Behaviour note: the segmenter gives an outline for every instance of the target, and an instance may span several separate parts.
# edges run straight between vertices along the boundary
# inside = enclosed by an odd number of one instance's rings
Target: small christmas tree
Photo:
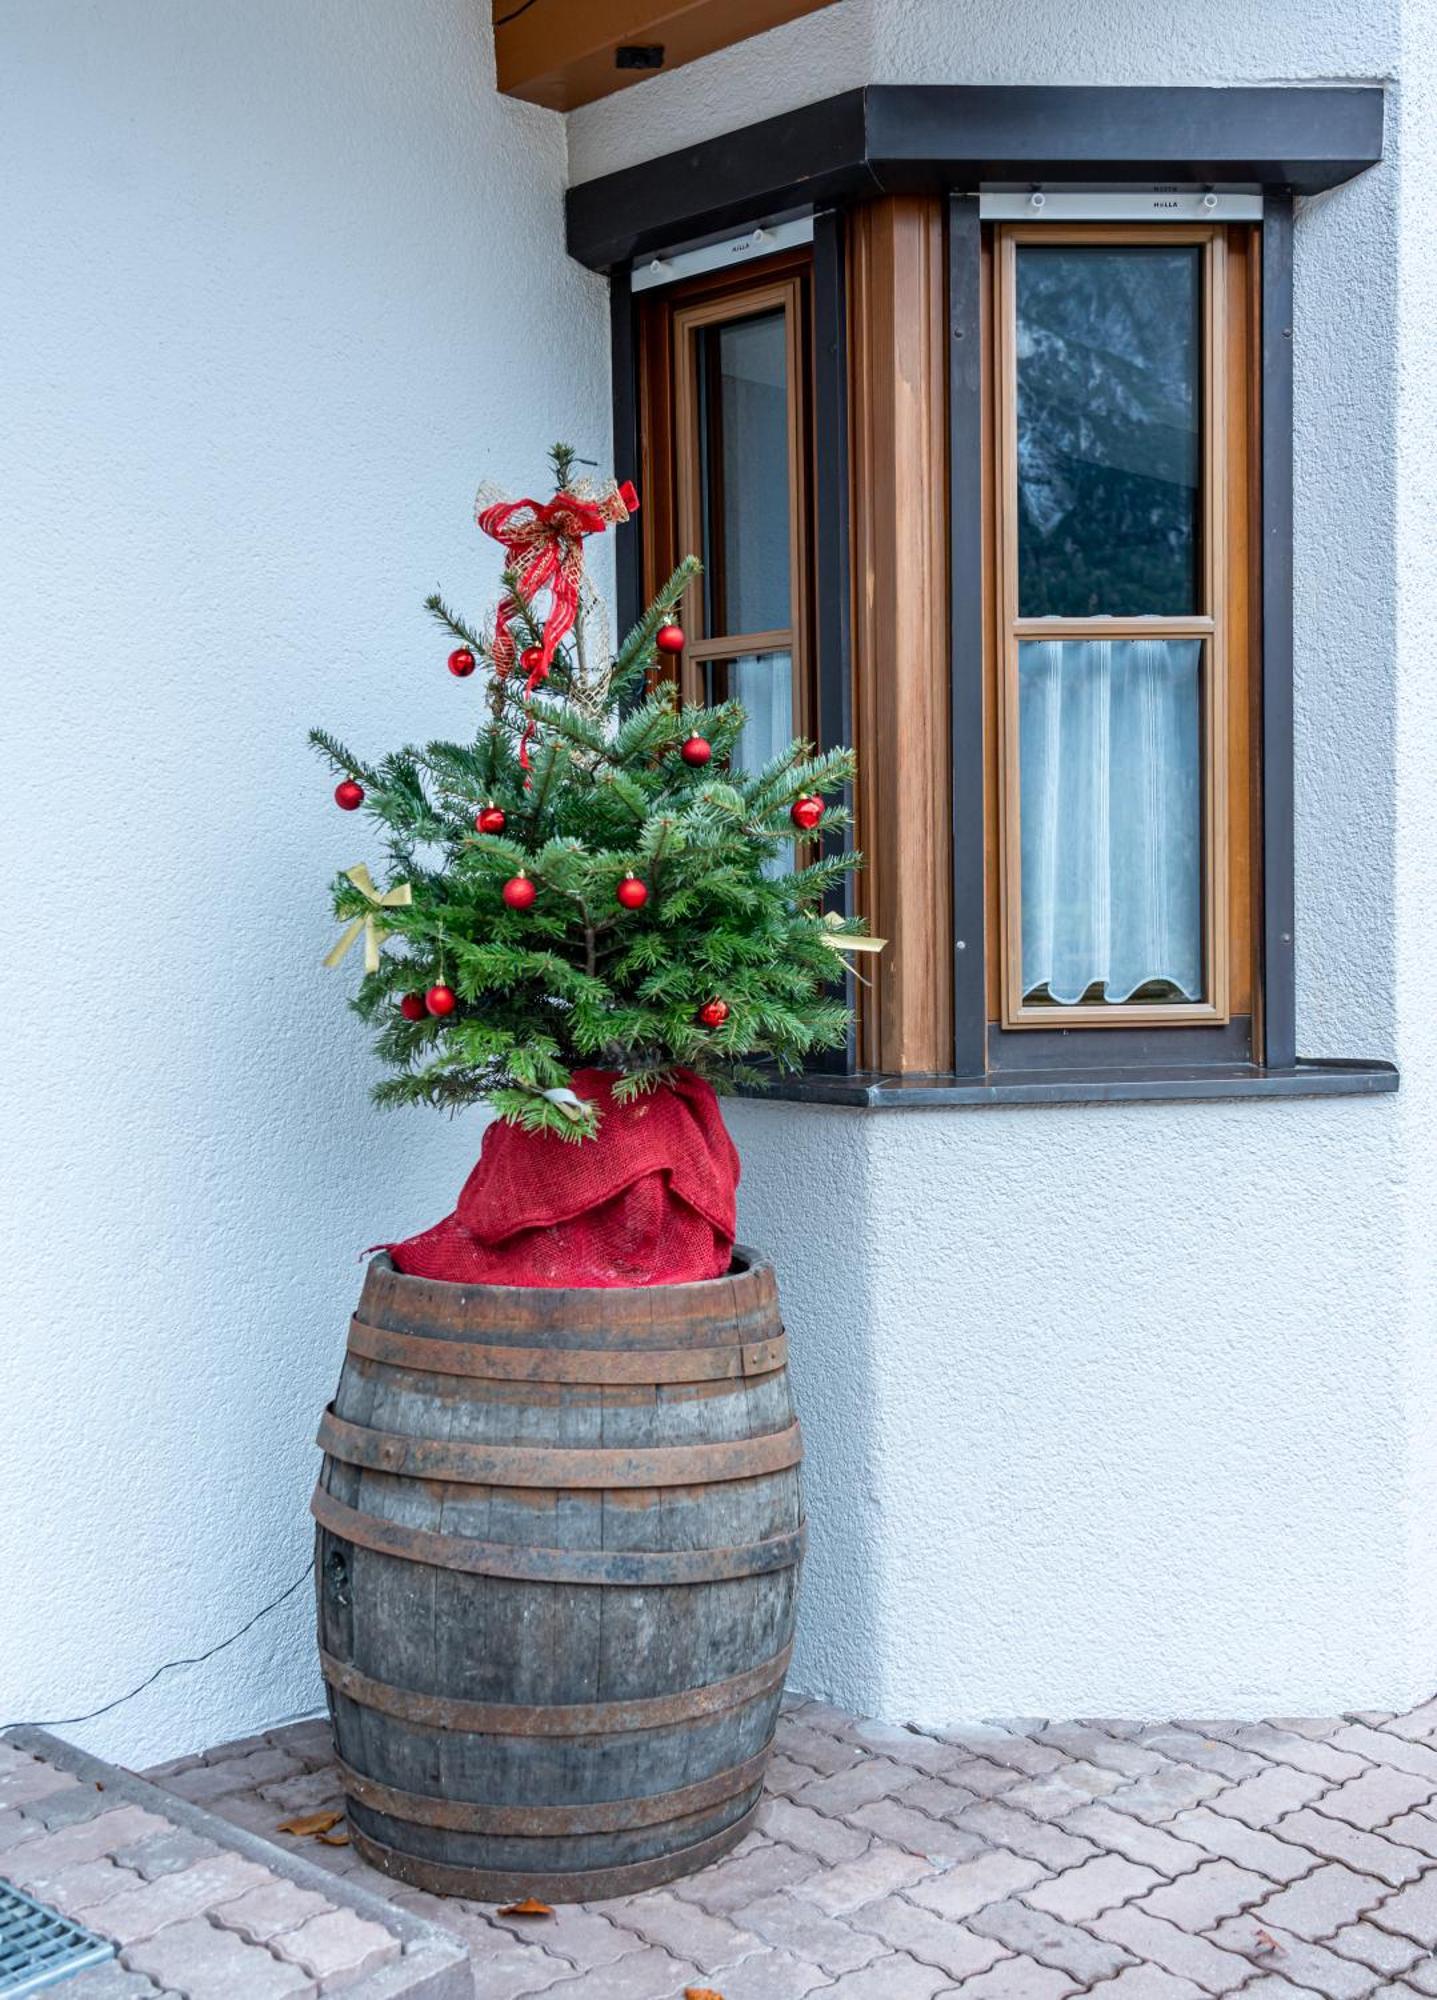
[[[486,717],[471,741],[404,748],[370,765],[321,730],[310,737],[340,776],[337,803],[366,810],[385,828],[392,885],[380,894],[361,867],[335,882],[334,910],[366,944],[367,971],[354,1004],[391,1073],[374,1090],[379,1103],[460,1106],[486,1100],[503,1120],[581,1141],[597,1133],[598,1111],[570,1088],[576,1068],[616,1071],[616,1103],[657,1087],[679,1067],[718,1085],[761,1078],[758,1061],[793,1070],[809,1052],[843,1042],[848,1026],[839,952],[862,926],[821,912],[825,897],[858,856],[816,853],[808,838],[848,824],[843,808],[822,804],[854,776],[849,750],[818,755],[800,741],[752,775],[729,763],[746,717],[737,703],[689,707],[658,667],[684,643],[673,618],[698,561],[683,562],[615,653],[604,643],[602,610],[583,576],[583,537],[626,519],[638,500],[629,487],[594,496],[573,484],[574,452],[554,447],[555,499],[489,505],[478,520],[510,553],[493,633],[484,639],[434,595],[427,606],[456,642],[448,664],[461,679],[488,667]],[[401,948],[381,954],[384,934]]]

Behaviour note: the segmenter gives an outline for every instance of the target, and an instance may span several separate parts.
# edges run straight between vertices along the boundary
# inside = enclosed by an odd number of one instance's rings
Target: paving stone
[[[1043,1741],[1051,1744],[1070,1758],[1111,1770],[1126,1778],[1140,1777],[1160,1768],[1164,1760],[1155,1752],[1141,1747],[1136,1743],[1119,1740],[1093,1726],[1075,1723],[1049,1724],[1043,1733]]]
[[[0,1812],[0,1855],[21,1843],[41,1837],[43,1830],[36,1821],[26,1818],[18,1808],[10,1808]]]
[[[1134,1965],[1126,1968],[1101,1987],[1102,2000],[1202,2000],[1202,1990],[1190,1981],[1175,1976],[1153,1965]],[[1251,1992],[1251,1985],[1243,1990]]]
[[[1158,1770],[1130,1782],[1111,1795],[1110,1802],[1114,1810],[1154,1824],[1168,1821],[1182,1811],[1241,1787],[1230,1787],[1229,1782],[1216,1773],[1185,1765],[1168,1763]],[[1263,1784],[1268,1776],[1284,1776],[1267,1766],[1263,1774],[1247,1780],[1248,1784]]]
[[[964,1981],[960,1989],[962,2000],[1064,2000],[1079,1989],[1076,1981],[1057,1970],[1020,1955],[1007,1958],[996,1965],[988,1972]]]
[[[1420,1960],[1431,1957],[1422,1946],[1395,1932],[1384,1931],[1366,1921],[1347,1926],[1322,1940],[1326,1948],[1343,1956],[1352,1958],[1391,1978],[1399,1977]]]
[[[936,1739],[954,1746],[973,1756],[986,1756],[993,1745],[1001,1741],[1012,1732],[995,1723],[956,1723],[933,1729],[928,1732]]]
[[[1081,1726],[1101,1731],[1119,1740],[1137,1741],[1147,1726],[1144,1722],[1124,1719],[1083,1717],[1077,1719]]]
[[[765,1798],[757,1816],[757,1825],[770,1837],[806,1852],[831,1865],[853,1858],[868,1846],[871,1835],[842,1821],[782,1798]]]
[[[1042,1864],[1044,1868],[1057,1871],[1092,1857],[1101,1851],[1094,1842],[1052,1824],[1034,1819],[999,1800],[984,1800],[958,1814],[959,1827],[987,1843],[1002,1846]],[[1201,1857],[1194,1856],[1192,1866]]]
[[[541,1920],[507,1917],[497,1910],[483,1912],[491,1926],[523,1943],[536,1943],[549,1952],[569,1960],[580,1969],[598,1967],[637,1950],[635,1935],[609,1921],[607,1917],[578,1904],[558,1905],[551,1916]],[[717,1874],[719,1867],[704,1873]]]
[[[797,1762],[780,1754],[770,1756],[765,1772],[764,1785],[766,1794],[790,1798],[800,1789],[812,1781],[815,1774],[812,1767]]]
[[[1409,1937],[1430,1951],[1437,1948],[1437,1872],[1431,1872],[1416,1882],[1394,1893],[1381,1906],[1369,1912],[1367,1920],[1381,1928]]]
[[[931,1774],[949,1769],[962,1760],[960,1752],[928,1735],[899,1726],[873,1721],[860,1721],[854,1726],[853,1739],[865,1749],[894,1761]]]
[[[1411,1740],[1431,1740],[1437,1737],[1437,1698],[1403,1715],[1394,1716],[1383,1728],[1384,1733],[1395,1734]]]
[[[1328,1782],[1311,1774],[1286,1767],[1269,1766],[1257,1776],[1230,1787],[1213,1798],[1210,1809],[1259,1829],[1266,1828],[1286,1813],[1297,1810],[1322,1796],[1329,1789]]]
[[[1373,1763],[1402,1770],[1431,1782],[1432,1790],[1437,1792],[1437,1749],[1418,1741],[1409,1741],[1384,1729],[1352,1724],[1340,1730],[1331,1740],[1335,1748],[1352,1752]]]
[[[1070,1814],[1062,1823],[1063,1830],[1089,1839],[1104,1848],[1121,1853],[1131,1860],[1170,1877],[1175,1877],[1200,1866],[1207,1857],[1203,1850],[1141,1820],[1135,1820],[1107,1805],[1095,1803]]]
[[[272,1747],[271,1740],[267,1732],[259,1732],[213,1747],[205,1752],[203,1762],[212,1765],[248,1757],[252,1754]]]
[[[829,1733],[843,1741],[852,1741],[862,1718],[817,1696],[798,1697],[795,1707],[800,1719],[804,1724]]]
[[[1199,1933],[1212,1930],[1221,1922],[1273,1894],[1272,1884],[1265,1878],[1224,1859],[1218,1859],[1143,1898],[1140,1907],[1146,1914],[1165,1919],[1183,1930]]]
[[[718,1914],[741,1913],[745,1904],[783,1888],[790,1888],[819,1873],[821,1864],[815,1856],[775,1842],[756,1850],[738,1851],[696,1875],[671,1885],[674,1893],[685,1900],[700,1902],[706,1908]]]
[[[210,1913],[212,1921],[235,1931],[249,1942],[263,1945],[278,1934],[295,1928],[332,1907],[322,1895],[282,1877],[250,1890],[242,1896],[213,1908]]]
[[[1429,1995],[1437,1994],[1437,1958],[1428,1956],[1413,1966],[1405,1976],[1404,1983],[1408,1987]],[[1381,1989],[1386,1992],[1394,1989]]]
[[[318,1982],[322,1992],[338,1982],[375,1970],[400,1955],[400,1941],[389,1929],[348,1909],[332,1909],[312,1916],[296,1929],[282,1931],[269,1940],[269,1950],[288,1962],[299,1966]]]
[[[826,1996],[835,1993],[830,1974],[819,1966],[787,1951],[767,1951],[720,1970],[723,2000],[805,2000],[805,1996],[820,1992]],[[580,2000],[590,2000],[589,1989],[584,1988]],[[673,1988],[673,2000],[677,2000],[683,1989]],[[482,1992],[482,2000],[489,2000],[487,1989]]]
[[[546,1999],[551,1992],[555,2000],[678,2000],[686,1984],[701,1983],[701,1975],[692,1963],[678,1960],[661,1948],[653,1947],[640,1950],[572,1978],[560,1980],[550,1989],[545,1989]]]
[[[1412,1850],[1417,1850],[1417,1854],[1427,1860],[1437,1859],[1437,1820],[1422,1811],[1400,1816],[1386,1824],[1378,1835],[1367,1836],[1390,1846],[1396,1846],[1399,1852],[1410,1857]],[[1374,1866],[1370,1872],[1380,1873]],[[1414,1868],[1420,1864],[1414,1861]]]
[[[1269,1974],[1258,1978],[1242,1989],[1243,2000],[1321,2000],[1314,1989],[1299,1986],[1277,1974]],[[1403,1995],[1400,2000],[1408,2000],[1408,1996]]]
[[[167,1926],[175,1926],[274,1878],[266,1869],[235,1854],[227,1853],[127,1890],[103,1903],[104,1918],[100,1928],[124,1946],[153,1936]]]
[[[936,1818],[951,1820],[969,1807],[980,1803],[976,1794],[940,1775],[919,1777],[893,1796],[898,1804],[913,1807]]]
[[[1030,1777],[1045,1776],[1061,1770],[1072,1760],[1072,1753],[1065,1752],[1051,1742],[1027,1735],[1018,1735],[999,1730],[993,1732],[985,1741],[982,1754],[987,1760]]]
[[[168,1831],[170,1823],[136,1806],[119,1806],[102,1815],[25,1843],[9,1856],[5,1872],[24,1889],[71,1866],[108,1856],[139,1838]]]
[[[343,1799],[343,1788],[337,1769],[328,1766],[306,1771],[266,1784],[259,1789],[259,1796],[275,1808],[277,1818],[326,1807]]]
[[[1340,1863],[1327,1863],[1292,1885],[1270,1896],[1253,1912],[1260,1923],[1285,1929],[1310,1940],[1321,1939],[1354,1921],[1391,1893],[1388,1886],[1374,1877],[1355,1872]]]
[[[245,1770],[245,1760],[237,1759],[232,1762],[215,1765],[200,1765],[181,1772],[166,1782],[164,1789],[193,1803],[204,1806],[212,1806],[227,1795],[252,1791],[253,1782]]]
[[[72,1825],[85,1822],[111,1810],[115,1802],[101,1786],[87,1782],[57,1791],[27,1805],[23,1809],[25,1816],[36,1821],[48,1831],[57,1831]]]
[[[13,1768],[0,1777],[0,1808],[28,1806],[62,1791],[77,1791],[81,1789],[73,1776],[32,1759]]]
[[[1376,1876],[1394,1887],[1415,1879],[1424,1867],[1423,1857],[1410,1851],[1417,1843],[1412,1834],[1397,1831],[1409,1823],[1401,1818],[1377,1833],[1357,1828],[1343,1821],[1309,1809],[1284,1817],[1273,1830],[1283,1841],[1295,1844],[1296,1849],[1346,1863],[1356,1871]],[[1437,1843],[1429,1851],[1437,1859]],[[1437,1832],[1431,1822],[1425,1822],[1431,1831]]]
[[[1368,1770],[1360,1777],[1328,1790],[1314,1804],[1314,1810],[1367,1830],[1372,1830],[1426,1802],[1437,1789],[1429,1780],[1391,1767],[1379,1767]]]
[[[841,1772],[816,1776],[811,1783],[795,1794],[795,1801],[813,1810],[835,1816],[849,1816],[860,1806],[894,1794],[913,1782],[913,1770],[885,1758],[873,1757]]]
[[[1343,1725],[1341,1718],[1312,1718],[1273,1717],[1265,1719],[1274,1727],[1283,1731],[1304,1735],[1314,1740],[1326,1740],[1334,1736]]]
[[[1135,1898],[1166,1880],[1155,1873],[1114,1854],[1103,1854],[1025,1892],[1021,1900],[1068,1923],[1082,1923],[1105,1910]]]
[[[949,1920],[962,1921],[991,1904],[1019,1894],[1043,1880],[1047,1873],[1039,1864],[1003,1849],[995,1849],[915,1887],[909,1894],[909,1900]]]
[[[1223,1777],[1231,1782],[1257,1775],[1263,1768],[1263,1760],[1252,1752],[1198,1731],[1168,1725],[1144,1733],[1140,1741],[1143,1746],[1178,1764],[1195,1768]]]
[[[113,1859],[123,1867],[130,1868],[147,1880],[185,1868],[220,1851],[216,1843],[184,1827],[170,1826],[164,1831],[129,1842],[113,1851]]]
[[[629,1931],[645,1945],[656,1945],[692,1962],[706,1973],[763,1948],[761,1938],[726,1917],[714,1915],[663,1890],[628,1899],[625,1905],[606,1905],[604,1913],[611,1922]]]
[[[831,1916],[845,1913],[888,1894],[921,1883],[934,1875],[935,1863],[894,1846],[874,1844],[860,1856],[826,1872],[814,1874],[799,1885],[798,1893]]]
[[[996,1940],[979,1936],[961,1924],[946,1920],[915,1906],[900,1894],[879,1900],[852,1913],[846,1921],[857,1929],[871,1933],[888,1947],[900,1950],[960,1981],[985,1971],[1006,1954],[1006,1947]]]
[[[1207,1940],[1184,1933],[1171,1924],[1131,1905],[1112,1910],[1093,1920],[1091,1930],[1139,1959],[1154,1963],[1177,1977],[1190,1980],[1214,1997],[1231,1992],[1250,1978],[1248,1960]]]
[[[823,1989],[825,2000],[932,2000],[935,1994],[952,1991],[947,1975],[903,1953],[888,1955],[857,1971],[843,1975],[834,1985]]]
[[[219,1929],[198,1918],[172,1924],[153,1937],[133,1945],[123,1954],[126,1967],[148,1974],[160,1987],[184,1994],[187,2000],[286,2000],[286,1996],[312,1995],[318,1990],[314,1979],[295,1965],[283,1963],[266,1951],[245,1944],[235,1933]]]
[[[1242,1822],[1213,1812],[1206,1806],[1179,1815],[1169,1826],[1173,1834],[1269,1879],[1273,1884],[1284,1884],[1299,1878],[1318,1865],[1318,1856],[1271,1833],[1250,1828]]]
[[[198,1767],[205,1761],[202,1755],[183,1755],[148,1768],[142,1774],[149,1782],[164,1788],[170,1778]]]
[[[119,1867],[107,1857],[76,1864],[52,1876],[42,1878],[31,1885],[30,1892],[66,1915],[83,1909],[92,1914],[123,1890],[136,1886],[142,1879],[133,1871]]]
[[[952,1824],[890,1798],[879,1800],[862,1807],[848,1817],[848,1824],[883,1842],[939,1864],[969,1859],[984,1851],[985,1844],[973,1834],[962,1831]]]
[[[748,1904],[741,1912],[743,1926],[763,1939],[765,1943],[801,1960],[821,1965],[830,1976],[863,1966],[893,1947],[866,1929],[857,1929],[857,1915],[843,1922],[822,1912],[810,1902],[793,1894],[779,1893]]]
[[[265,1733],[267,1742],[304,1762],[319,1765],[334,1764],[335,1748],[332,1727],[327,1717],[317,1717],[285,1725]]]
[[[1269,1723],[1261,1723],[1247,1726],[1239,1732],[1236,1741],[1266,1759],[1291,1766],[1334,1781],[1340,1781],[1361,1775],[1370,1765],[1361,1758],[1335,1748],[1325,1739],[1312,1739]]]
[[[1381,1976],[1357,1962],[1340,1956],[1280,1928],[1259,1923],[1251,1913],[1222,1925],[1213,1935],[1213,1942],[1231,1951],[1242,1953],[1264,1968],[1299,1986],[1311,1989],[1331,2000],[1364,2000]]]
[[[1003,1794],[1005,1804],[1045,1820],[1058,1819],[1090,1800],[1117,1790],[1125,1783],[1118,1773],[1076,1761],[1069,1761],[1061,1772],[1023,1781]]]
[[[574,1968],[564,1960],[552,1957],[538,1947],[524,1948],[516,1944],[495,1953],[487,1952],[475,1967],[476,1974],[482,1973],[482,1988],[476,1983],[476,1995],[482,1994],[482,2000],[527,2000],[550,1991],[560,1979],[572,1980]]]
[[[982,1756],[973,1756],[951,1766],[949,1772],[952,1781],[981,1798],[998,1797],[1021,1782],[1021,1774]]]
[[[980,1934],[994,1938],[1014,1951],[1064,1972],[1081,1984],[1088,1985],[1112,1976],[1131,1960],[1127,1951],[1093,1935],[1091,1929],[1072,1925],[1015,1899],[989,1905],[969,1918],[969,1927]]]
[[[126,1969],[117,1959],[105,1964],[87,1968],[65,1980],[64,2000],[156,2000],[160,1990],[147,1974]]]
[[[801,1722],[790,1722],[781,1718],[776,1732],[775,1747],[780,1755],[827,1776],[851,1768],[861,1762],[864,1754],[858,1745],[851,1741],[841,1741],[825,1732]]]

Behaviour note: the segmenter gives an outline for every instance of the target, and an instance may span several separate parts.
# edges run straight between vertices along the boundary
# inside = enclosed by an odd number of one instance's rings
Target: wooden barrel
[[[318,1436],[326,1456],[315,1496],[319,1642],[355,1846],[377,1868],[430,1891],[490,1900],[533,1894],[551,1903],[626,1895],[705,1866],[742,1838],[756,1811],[791,1647],[804,1530],[799,1485],[800,1435],[792,1408],[774,1275],[768,1261],[739,1248],[729,1277],[690,1285],[605,1290],[467,1286],[400,1275],[383,1254],[370,1263],[339,1386]]]

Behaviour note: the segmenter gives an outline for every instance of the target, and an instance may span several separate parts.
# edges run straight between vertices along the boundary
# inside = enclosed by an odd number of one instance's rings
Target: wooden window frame
[[[1231,1020],[1230,980],[1228,590],[1229,409],[1227,373],[1227,242],[1225,225],[1013,223],[996,226],[993,367],[997,409],[995,543],[996,589],[1000,623],[997,717],[1000,935],[991,942],[1000,959],[1001,1024],[1006,1030],[1090,1028],[1224,1026]],[[1021,617],[1018,590],[1019,501],[1017,455],[1017,256],[1027,243],[1072,246],[1201,245],[1201,511],[1199,613],[1189,616]],[[1020,646],[1025,640],[1195,638],[1201,645],[1202,891],[1204,998],[1198,1002],[1032,1003],[1023,998],[1018,695]]]
[[[685,590],[681,612],[687,639],[677,678],[686,701],[703,703],[707,670],[743,657],[781,652],[789,654],[794,735],[814,737],[817,699],[812,659],[812,412],[811,259],[806,252],[785,254],[743,271],[704,277],[648,296],[640,310],[640,430],[644,487],[646,592],[658,587],[684,552],[702,550],[702,498],[699,435],[700,414],[696,340],[706,329],[778,310],[784,313],[788,390],[789,557],[790,623],[761,632],[709,634],[702,577]]]

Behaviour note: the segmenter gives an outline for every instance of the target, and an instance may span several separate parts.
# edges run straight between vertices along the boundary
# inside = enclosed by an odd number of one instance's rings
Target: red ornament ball
[[[449,654],[447,664],[450,672],[457,677],[462,678],[467,677],[473,673],[477,663],[475,654],[468,647],[458,647]]]
[[[337,785],[334,792],[335,803],[344,811],[355,811],[363,802],[366,795],[363,787],[353,780],[344,780]]]
[[[729,1010],[727,1003],[718,997],[703,1004],[697,1011],[697,1018],[702,1025],[711,1028],[721,1027],[728,1018]]]
[[[522,873],[504,883],[502,891],[502,899],[510,908],[521,911],[530,908],[536,899],[537,891],[535,883]]]
[[[712,746],[707,740],[697,735],[692,735],[682,743],[679,754],[688,765],[695,767],[702,767],[708,764],[712,756]]]
[[[794,825],[804,831],[811,831],[816,827],[824,812],[824,802],[819,796],[804,794],[795,801],[790,810],[790,817]]]
[[[503,809],[493,805],[486,805],[477,815],[475,821],[476,830],[485,834],[500,834],[505,830],[507,819]]]
[[[430,1015],[436,1017],[444,1017],[452,1014],[457,1005],[457,996],[451,987],[443,983],[438,983],[430,987],[424,998],[424,1005]]]
[[[655,635],[655,645],[660,652],[675,655],[682,653],[685,643],[685,636],[681,627],[675,623],[669,623],[660,627]]]
[[[423,1019],[426,1013],[426,1004],[424,996],[416,992],[407,994],[400,1001],[400,1012],[405,1019],[411,1022],[417,1022]]]
[[[627,874],[617,886],[616,893],[618,902],[624,907],[630,909],[638,909],[647,902],[649,891],[644,881],[632,874]]]
[[[536,644],[523,649],[520,655],[520,664],[527,674],[532,675],[538,672],[543,666],[544,656],[542,648]]]

